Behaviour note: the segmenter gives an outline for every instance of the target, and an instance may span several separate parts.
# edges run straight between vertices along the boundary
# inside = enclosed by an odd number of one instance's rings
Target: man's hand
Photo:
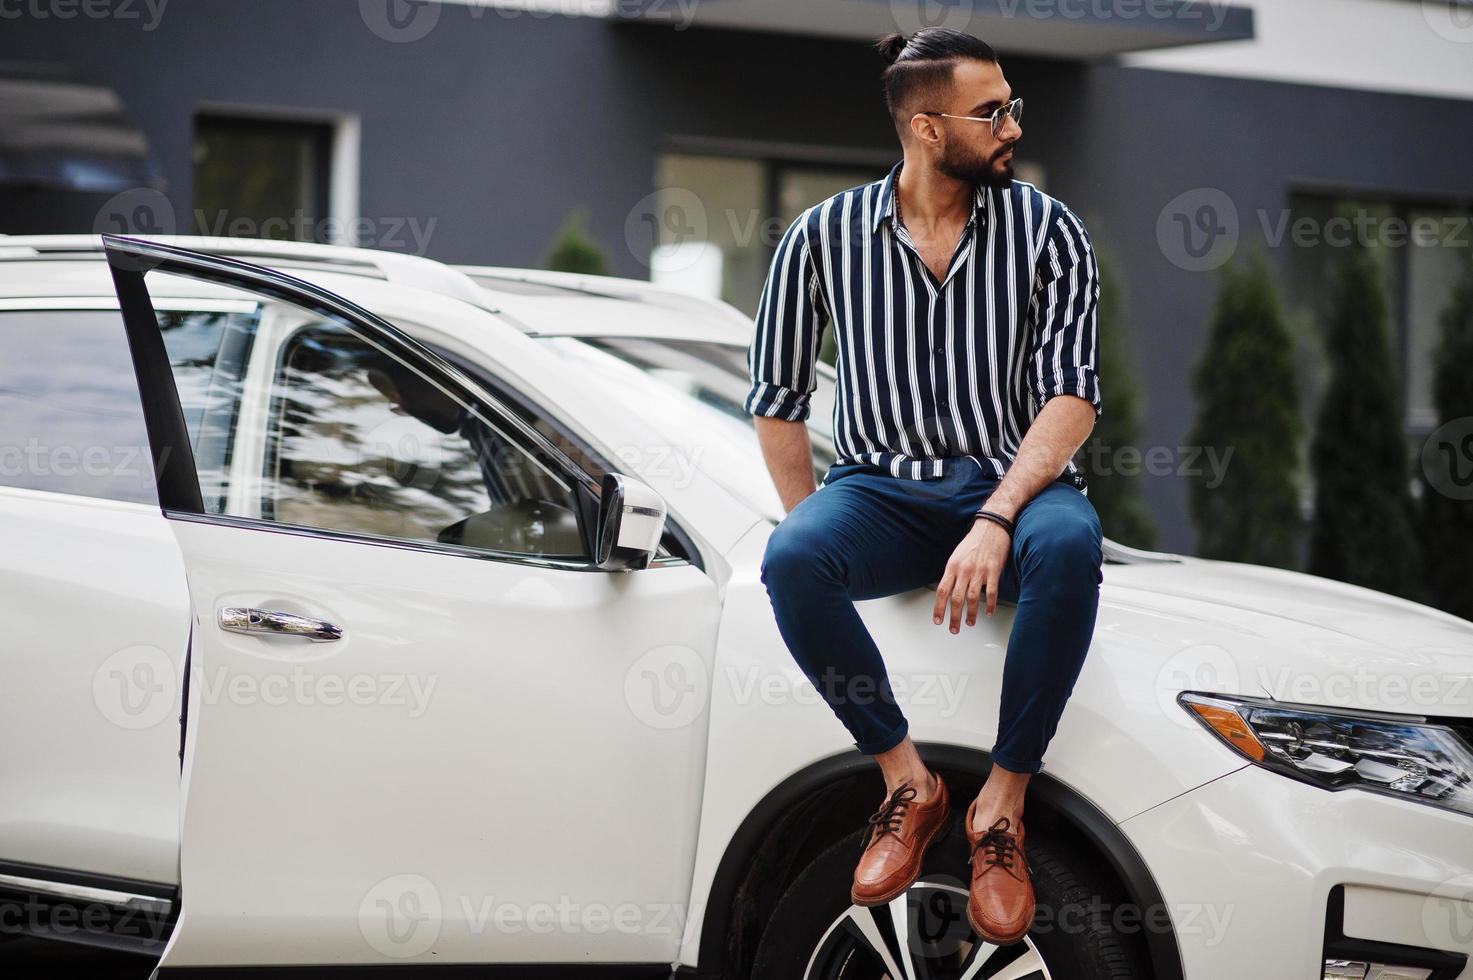
[[[986,509],[1014,521],[1032,498],[1060,474],[1093,428],[1096,413],[1092,403],[1072,395],[1060,395],[1047,401],[1026,432],[1016,459],[986,502]],[[967,626],[975,625],[980,593],[986,590],[986,616],[994,615],[1001,575],[1011,554],[1012,540],[1005,528],[987,520],[975,520],[972,528],[952,554],[937,592],[932,622],[941,624],[948,601],[952,607],[950,632],[959,633],[962,606],[967,607]]]
[[[933,612],[933,623],[942,624],[945,607],[951,605],[950,633],[958,633],[964,604],[967,611],[966,625],[975,625],[980,595],[986,591],[986,616],[992,616],[996,608],[1000,579],[1010,554],[1011,540],[1006,530],[991,521],[978,520],[953,552],[937,590],[937,597]]]

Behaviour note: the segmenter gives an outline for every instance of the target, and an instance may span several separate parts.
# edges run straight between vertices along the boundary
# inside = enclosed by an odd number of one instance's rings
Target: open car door
[[[154,243],[104,238],[143,400],[162,507],[182,553],[192,609],[180,854],[180,918],[161,967],[409,962],[668,963],[676,957],[694,854],[706,735],[704,719],[652,714],[631,691],[646,673],[672,665],[708,677],[720,607],[716,587],[697,561],[666,557],[643,567],[609,572],[596,526],[613,495],[482,387],[401,331],[329,292],[274,271]],[[152,300],[183,280],[192,296],[213,290],[232,316],[157,318]]]

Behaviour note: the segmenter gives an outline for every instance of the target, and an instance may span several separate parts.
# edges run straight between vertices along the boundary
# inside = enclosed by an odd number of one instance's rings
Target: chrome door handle
[[[224,630],[250,635],[274,635],[297,636],[316,641],[330,641],[340,639],[343,630],[335,624],[280,611],[238,607],[221,607],[218,612],[219,626]]]

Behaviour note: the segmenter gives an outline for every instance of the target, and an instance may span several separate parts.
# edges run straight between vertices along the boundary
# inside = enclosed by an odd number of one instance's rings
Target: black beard
[[[975,158],[957,159],[952,154],[945,154],[937,163],[937,169],[948,177],[971,184],[988,187],[1005,188],[1010,186],[1014,177],[1014,173],[1011,161],[1004,163],[1001,170],[996,169],[992,160],[979,160]]]

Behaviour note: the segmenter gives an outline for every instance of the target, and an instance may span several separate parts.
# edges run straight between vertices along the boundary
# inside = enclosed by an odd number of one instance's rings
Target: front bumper
[[[1250,976],[1289,980],[1318,980],[1323,974],[1327,912],[1343,904],[1342,929],[1346,938],[1467,956],[1473,962],[1473,816],[1356,790],[1330,792],[1248,765],[1125,821],[1122,826],[1159,884],[1180,947],[1186,980],[1209,980]],[[1473,964],[1443,974],[1473,980]]]

